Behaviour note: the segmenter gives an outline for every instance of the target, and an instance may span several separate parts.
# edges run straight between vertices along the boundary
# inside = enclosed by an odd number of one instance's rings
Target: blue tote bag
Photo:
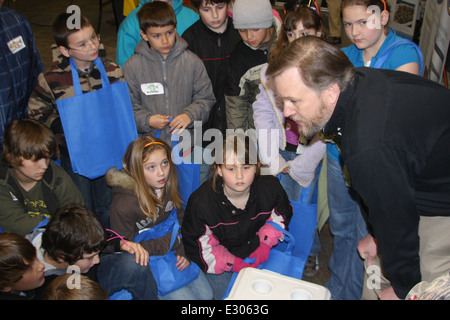
[[[179,148],[178,143],[179,143],[177,134],[173,134],[173,138],[172,140],[173,144],[172,159],[174,161],[176,170],[179,184],[179,190],[181,198],[183,202],[183,207],[186,208],[187,203],[191,194],[199,187],[200,183],[200,164],[192,162],[187,162],[183,160]],[[159,138],[161,132],[160,130],[156,132],[155,137]]]
[[[295,237],[296,242],[292,251],[292,254],[306,260],[309,255],[314,240],[317,223],[317,203],[318,179],[321,168],[319,164],[315,177],[309,186],[301,190],[299,201],[290,201],[293,209],[293,215],[288,226],[289,232]],[[274,248],[278,250],[283,250],[287,243],[280,243]]]
[[[117,82],[110,84],[106,71],[99,57],[94,62],[101,75],[102,85],[101,89],[83,94],[75,62],[70,58],[75,96],[56,101],[68,148],[73,171],[90,179],[94,179],[104,175],[107,170],[112,167],[122,168],[122,158],[129,144],[138,137],[135,121],[128,89],[126,82]]]
[[[177,258],[175,254],[175,250],[170,250],[175,242],[180,227],[176,213],[177,209],[174,209],[168,218],[159,224],[138,234],[135,238],[135,242],[138,243],[142,241],[159,238],[171,232],[172,232],[171,241],[168,252],[164,255],[156,255],[150,256],[149,261],[150,266],[158,287],[158,295],[165,295],[186,285],[198,277],[200,270],[197,264],[191,261],[190,265],[182,271],[179,271],[176,266]]]

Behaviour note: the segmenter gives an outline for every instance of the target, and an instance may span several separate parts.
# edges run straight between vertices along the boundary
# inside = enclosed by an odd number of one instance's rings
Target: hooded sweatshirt
[[[151,0],[140,0],[138,7],[131,11],[127,17],[122,22],[119,27],[116,54],[116,62],[122,67],[129,58],[134,54],[136,45],[138,45],[141,40],[139,22],[137,17],[137,13],[144,4],[151,2]],[[175,12],[177,21],[177,34],[182,35],[184,31],[199,19],[199,15],[193,10],[184,6],[182,0],[173,0],[173,8]]]
[[[175,43],[165,60],[158,51],[151,49],[148,42],[142,40],[136,48],[136,54],[131,57],[123,67],[123,71],[129,87],[137,129],[140,135],[155,135],[157,130],[149,126],[149,118],[154,114],[168,115],[175,117],[182,113],[187,114],[192,121],[186,129],[192,130],[194,126],[194,121],[200,121],[202,125],[208,120],[210,111],[216,100],[212,89],[212,85],[202,61],[192,52],[187,49],[187,42],[177,34]],[[160,138],[172,145],[171,134],[167,125],[162,131]],[[150,87],[158,87],[158,90],[150,91]]]

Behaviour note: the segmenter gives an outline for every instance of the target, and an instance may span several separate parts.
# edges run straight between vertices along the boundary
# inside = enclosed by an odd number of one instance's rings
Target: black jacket
[[[405,72],[367,68],[357,68],[354,84],[341,93],[333,114],[323,131],[335,133],[340,139],[342,153],[353,187],[361,197],[370,234],[376,238],[384,269],[388,276],[398,297],[404,298],[411,288],[421,280],[419,256],[419,243],[418,228],[420,216],[450,216],[450,91],[437,83]]]
[[[227,270],[227,264],[233,262],[235,256],[245,259],[259,246],[260,242],[257,232],[261,232],[268,237],[276,240],[276,235],[272,230],[262,229],[268,220],[274,221],[284,228],[288,225],[292,216],[292,207],[287,196],[278,179],[272,176],[261,176],[254,180],[250,188],[250,194],[245,210],[237,209],[227,198],[224,194],[221,182],[217,182],[216,191],[214,191],[209,181],[201,185],[189,198],[182,227],[183,241],[187,257],[194,261],[205,271],[209,273],[220,273],[224,271],[229,271],[231,264]]]
[[[200,19],[186,30],[182,36],[188,43],[188,49],[197,54],[204,64],[212,84],[216,100],[216,104],[212,107],[208,122],[203,125],[203,131],[212,128],[220,129],[223,134],[226,128],[225,101],[226,69],[227,71],[231,53],[237,44],[241,39],[238,31],[234,29],[231,18],[228,18],[227,27],[224,33],[217,33],[208,28]]]

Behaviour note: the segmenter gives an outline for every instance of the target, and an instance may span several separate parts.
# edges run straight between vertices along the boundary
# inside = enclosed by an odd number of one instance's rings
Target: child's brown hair
[[[228,5],[233,1],[229,0],[191,0],[191,3],[198,11],[202,5],[205,4],[205,5],[210,4],[219,4],[223,3],[227,5]]]
[[[20,280],[25,272],[31,268],[33,262],[36,258],[36,248],[24,237],[14,233],[0,233],[0,290],[11,287]]]
[[[55,278],[45,289],[43,295],[43,300],[108,300],[108,296],[106,290],[102,287],[96,282],[90,279],[86,276],[78,274],[66,273]],[[68,284],[72,280],[71,277],[79,277],[79,287],[69,288]]]
[[[84,16],[80,16],[80,29],[74,28],[68,28],[68,22],[71,18],[73,14],[69,13],[63,12],[56,17],[53,21],[51,27],[52,34],[57,46],[62,46],[68,49],[68,43],[67,39],[69,35],[82,29],[91,26],[91,24],[88,19]]]
[[[165,2],[159,1],[155,1],[144,4],[137,14],[139,22],[140,29],[145,33],[149,27],[161,27],[169,25],[173,25],[176,29],[177,23],[175,12],[171,5]]]
[[[271,52],[269,56],[269,60],[271,60],[285,47],[286,47],[289,42],[288,40],[287,33],[296,29],[300,21],[305,29],[313,29],[317,32],[321,32],[320,38],[326,41],[329,41],[327,31],[324,25],[321,17],[315,10],[310,8],[306,6],[299,6],[293,10],[288,12],[284,19],[283,23],[282,28],[278,37],[276,46]]]
[[[107,237],[104,227],[96,215],[83,205],[72,203],[61,207],[50,220],[42,236],[42,247],[51,258],[56,261],[62,260],[70,265],[75,264],[78,260],[82,259],[84,254],[102,251],[106,245]]]
[[[16,167],[20,166],[23,159],[39,160],[43,158],[50,159],[58,156],[58,148],[56,139],[53,133],[43,124],[31,119],[26,119],[24,120],[15,120],[11,122],[6,126],[3,142],[3,159],[9,166]]]

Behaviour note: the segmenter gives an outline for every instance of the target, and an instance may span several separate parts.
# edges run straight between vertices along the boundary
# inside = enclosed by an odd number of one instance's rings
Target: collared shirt
[[[1,152],[5,125],[13,120],[20,119],[27,114],[27,105],[30,94],[37,82],[38,75],[45,69],[38,51],[36,47],[30,25],[24,16],[6,7],[0,8],[0,150]]]

